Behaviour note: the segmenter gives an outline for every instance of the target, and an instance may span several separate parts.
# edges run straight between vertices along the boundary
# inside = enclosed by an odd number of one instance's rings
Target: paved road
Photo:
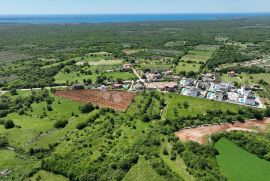
[[[145,83],[145,82],[134,68],[132,68],[133,72],[138,78],[140,82]]]
[[[17,91],[27,91],[36,90],[40,90],[43,88],[33,88],[31,89],[17,89]],[[69,86],[55,86],[51,87],[45,87],[45,89],[58,88],[66,88]],[[3,94],[7,93],[9,91],[0,91],[0,95]]]

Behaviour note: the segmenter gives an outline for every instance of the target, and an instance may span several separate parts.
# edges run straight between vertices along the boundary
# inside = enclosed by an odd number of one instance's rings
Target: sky
[[[167,13],[226,13],[265,12],[270,12],[270,0],[0,0],[0,14],[4,15],[19,14],[144,14]]]

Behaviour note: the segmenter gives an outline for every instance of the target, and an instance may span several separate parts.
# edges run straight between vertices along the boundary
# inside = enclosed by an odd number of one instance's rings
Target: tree
[[[188,102],[185,101],[183,104],[184,108],[186,108],[186,110],[189,106]]]
[[[253,115],[255,119],[259,120],[263,120],[264,117],[262,113],[261,112],[256,110],[256,112],[254,109]]]
[[[267,107],[264,113],[265,115],[265,117],[270,117],[270,107]]]
[[[7,130],[8,129],[14,128],[15,125],[13,121],[11,120],[7,120],[4,122],[4,126]]]
[[[0,118],[6,117],[8,113],[8,111],[6,110],[0,110]]]
[[[10,90],[10,94],[13,95],[18,95],[17,90],[14,88]]]
[[[68,121],[66,120],[58,120],[55,124],[55,128],[60,129],[60,128],[64,128],[68,123]]]
[[[163,154],[166,155],[168,155],[169,154],[167,148],[164,148],[163,150]]]
[[[8,146],[9,144],[8,139],[4,136],[0,136],[0,148],[3,148]]]
[[[91,79],[87,79],[86,82],[88,85],[91,84],[92,84],[92,80]]]
[[[123,83],[123,79],[121,78],[117,78],[117,82],[122,84]]]
[[[91,112],[95,109],[93,105],[91,104],[86,104],[80,107],[81,114],[82,113],[87,113]]]
[[[149,122],[150,120],[149,116],[148,115],[144,115],[143,118],[143,122]]]
[[[51,104],[47,104],[47,109],[48,111],[52,111],[53,109],[52,110],[52,105]]]
[[[80,130],[84,129],[87,125],[87,123],[85,122],[81,122],[83,123],[80,123],[75,127]]]

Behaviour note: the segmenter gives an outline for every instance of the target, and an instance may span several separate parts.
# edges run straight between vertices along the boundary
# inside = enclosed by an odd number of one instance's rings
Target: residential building
[[[190,78],[183,78],[180,82],[180,87],[192,86],[194,84],[194,80]]]
[[[230,77],[236,77],[237,75],[235,71],[229,71],[231,72],[227,72],[227,76]]]
[[[132,68],[132,64],[123,64],[123,70],[127,71],[131,69]]]

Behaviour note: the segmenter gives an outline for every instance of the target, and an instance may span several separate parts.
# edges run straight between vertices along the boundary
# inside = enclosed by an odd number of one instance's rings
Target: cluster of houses
[[[253,106],[259,106],[261,100],[253,94],[254,87],[246,86],[241,86],[240,90],[231,83],[224,82],[220,82],[216,80],[216,75],[209,73],[204,74],[197,80],[190,78],[182,78],[178,76],[173,75],[173,72],[169,70],[170,71],[158,72],[148,72],[144,74],[144,79],[133,80],[120,82],[115,82],[107,83],[101,86],[100,89],[112,89],[134,91],[152,90],[172,92],[178,92],[183,95],[201,98],[205,98],[211,100],[228,102],[246,105]],[[123,64],[122,70],[126,71],[130,71],[132,68],[132,64]],[[238,75],[232,71],[227,74],[230,77],[234,77]],[[82,89],[82,85],[75,85],[73,89]]]
[[[227,102],[252,106],[259,106],[260,102],[259,97],[256,97],[253,90],[258,88],[257,86],[253,87],[248,86],[244,85],[239,88],[235,87],[233,83],[221,82],[217,83],[214,74],[210,73],[203,74],[200,79],[201,80],[197,80],[190,78],[182,78],[172,79],[172,81],[159,81],[163,74],[155,73],[150,73],[146,75],[146,81],[143,85],[140,81],[134,83],[131,90],[136,91],[145,90],[143,89],[150,90],[155,90],[173,92],[178,92],[183,95],[201,98],[205,98],[210,100]],[[235,72],[228,72],[228,76],[236,76]],[[153,79],[153,75],[156,75]],[[148,77],[151,75],[151,78]]]
[[[195,80],[188,78],[183,78],[180,82],[180,93],[183,95],[195,97],[206,98],[210,100],[221,101],[247,105],[252,106],[257,106],[261,103],[260,102],[259,98],[255,96],[254,91],[253,93],[254,88],[249,86],[244,85],[239,89],[235,87],[232,83],[220,82],[222,83],[215,83],[215,79],[213,75],[209,74],[206,74],[202,76],[202,80]]]

